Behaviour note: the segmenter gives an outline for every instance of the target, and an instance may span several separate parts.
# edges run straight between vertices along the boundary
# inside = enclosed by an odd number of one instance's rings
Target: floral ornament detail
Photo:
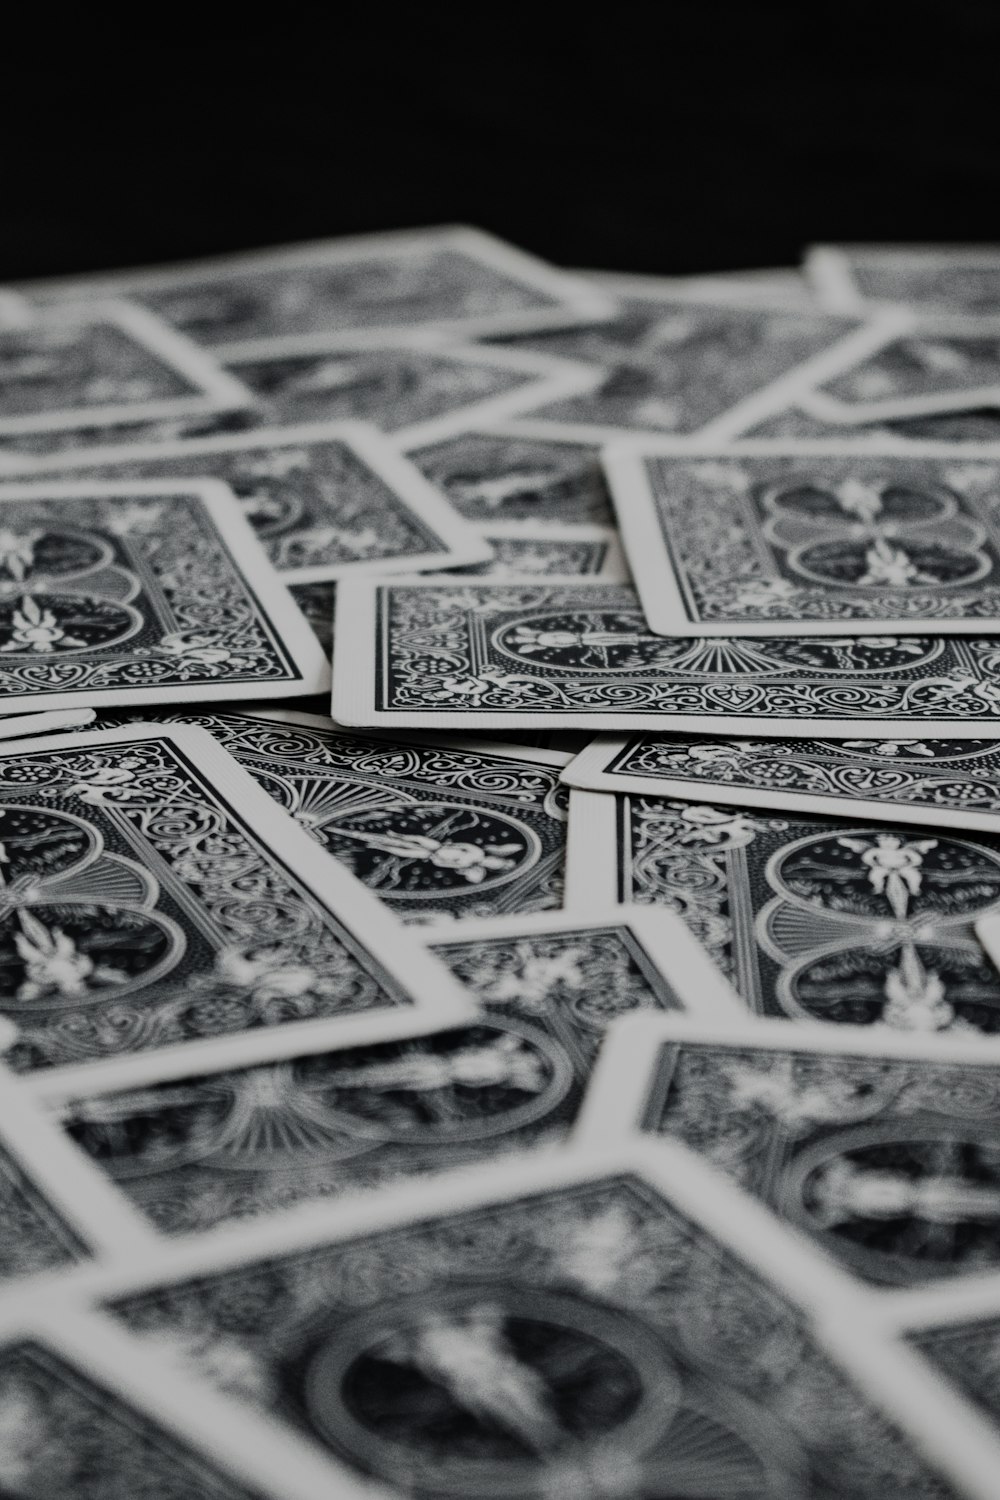
[[[934,750],[924,742],[917,740],[889,740],[877,742],[854,740],[844,740],[845,748],[857,749],[884,756],[890,757],[909,755],[927,758],[934,758]]]
[[[89,981],[108,983],[123,983],[129,978],[124,972],[109,966],[98,965],[78,950],[72,940],[58,927],[47,928],[27,910],[20,909],[17,914],[23,931],[14,938],[18,955],[24,963],[27,977],[18,989],[18,999],[30,1002],[54,991],[65,997],[78,998],[87,994]]]
[[[0,565],[16,582],[22,582],[27,572],[34,562],[34,550],[43,535],[42,530],[35,530],[19,533],[7,528],[0,528]]]
[[[85,647],[87,643],[81,639],[68,635],[58,624],[56,615],[50,610],[43,609],[32,596],[25,596],[13,613],[14,629],[12,639],[0,647],[0,651],[7,653],[29,651],[41,654],[50,654],[57,646],[65,648]]]
[[[527,693],[544,685],[529,677],[505,672],[499,669],[489,669],[478,675],[452,675],[439,679],[439,686],[423,691],[422,696],[431,702],[451,703],[457,699],[464,700],[471,706],[478,706],[486,695],[500,690],[515,693]]]

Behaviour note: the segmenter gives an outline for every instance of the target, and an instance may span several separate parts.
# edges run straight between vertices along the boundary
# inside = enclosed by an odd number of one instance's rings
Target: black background
[[[788,263],[813,239],[985,241],[996,238],[1000,183],[998,72],[1000,8],[996,3],[856,0],[815,6],[699,3],[629,4],[574,10],[560,6],[368,6],[360,18],[339,7],[285,6],[240,16],[238,33],[209,45],[198,28],[223,12],[142,12],[141,31],[65,32],[56,12],[29,45],[9,51],[4,63],[1,279],[142,263],[297,239],[452,221],[476,222],[560,263],[672,273]]]

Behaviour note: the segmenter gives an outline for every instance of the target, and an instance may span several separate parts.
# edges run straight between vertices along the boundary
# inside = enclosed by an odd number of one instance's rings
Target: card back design
[[[53,483],[3,486],[0,492],[0,693],[5,711],[39,707],[92,706],[247,695],[250,691],[287,696],[322,687],[324,662],[308,629],[259,550],[229,491],[220,484],[192,481],[175,486],[138,481],[133,484]]]
[[[770,636],[795,628],[802,635],[903,634],[936,631],[992,633],[1000,613],[1000,523],[997,458],[926,449],[912,456],[842,445],[755,445],[701,454],[624,445],[610,448],[605,459],[629,561],[650,627],[666,634]]]
[[[141,1495],[162,1495],[174,1500],[260,1500],[261,1492],[243,1484],[138,1408],[43,1341],[26,1336],[0,1347],[0,1424],[6,1436],[0,1467],[0,1477],[7,1493],[18,1496],[45,1496],[47,1500],[132,1500]]]
[[[57,429],[71,431],[118,422],[142,421],[242,407],[250,401],[247,389],[179,334],[144,311],[120,302],[69,307],[8,326],[0,323],[0,432],[8,436]]]
[[[1000,979],[975,936],[974,922],[1000,905],[1000,836],[899,827],[771,810],[755,810],[619,795],[601,834],[571,833],[571,899],[601,858],[615,860],[619,901],[664,904],[681,914],[754,1013],[831,1022],[885,1025],[907,1031],[1000,1030]]]
[[[682,1141],[699,1151],[862,1280],[881,1286],[917,1286],[956,1276],[982,1274],[997,1266],[997,1226],[1000,1221],[995,1120],[1000,1086],[1000,1066],[932,1059],[929,1055],[880,1055],[874,1039],[867,1053],[788,1043],[750,1045],[718,1039],[663,1038],[657,1047],[638,1123],[645,1130]]]
[[[265,342],[293,349],[374,331],[403,333],[427,327],[469,334],[552,326],[605,314],[613,305],[597,286],[557,269],[482,231],[466,226],[447,226],[269,249],[177,265],[31,284],[31,293],[42,298],[117,293],[150,308],[198,342],[229,354]]]
[[[681,729],[691,732],[806,735],[818,724],[829,735],[874,739],[914,733],[971,739],[1000,721],[1000,693],[995,680],[1000,646],[988,637],[783,638],[762,640],[666,638],[650,630],[631,587],[594,581],[542,585],[407,581],[343,581],[338,594],[338,618],[365,650],[334,662],[334,719],[350,725],[480,726]]]
[[[855,329],[856,324],[823,311],[778,303],[769,306],[759,298],[732,299],[716,292],[677,289],[643,297],[624,295],[619,316],[593,326],[538,335],[527,334],[507,341],[508,345],[590,364],[601,371],[600,383],[592,391],[538,404],[531,410],[532,423],[545,422],[567,435],[583,438],[616,437],[624,432],[688,434],[701,430],[806,361],[828,352]]]
[[[424,1211],[418,1222],[340,1230],[339,1243],[245,1251],[241,1263],[200,1269],[146,1290],[111,1294],[112,1311],[137,1338],[171,1344],[209,1379],[210,1340],[219,1339],[231,1354],[224,1377],[249,1410],[276,1409],[286,1423],[356,1470],[419,1496],[491,1495],[536,1500],[586,1484],[596,1493],[628,1478],[633,1492],[802,1496],[821,1481],[832,1496],[871,1497],[894,1492],[942,1500],[948,1492],[890,1418],[822,1349],[804,1314],[753,1264],[737,1255],[640,1176],[626,1170],[583,1181],[523,1189],[506,1200]]]

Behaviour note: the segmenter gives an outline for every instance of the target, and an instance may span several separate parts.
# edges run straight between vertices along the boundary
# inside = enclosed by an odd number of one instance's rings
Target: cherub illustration
[[[925,854],[937,847],[937,839],[906,841],[899,835],[879,833],[872,842],[866,839],[843,836],[837,839],[838,844],[859,855],[861,864],[865,867],[869,883],[876,895],[885,894],[895,916],[901,920],[906,916],[910,897],[919,895],[922,884],[922,867]]]
[[[381,851],[406,861],[423,861],[437,868],[453,871],[470,884],[481,884],[491,872],[506,872],[516,868],[517,860],[511,857],[522,853],[521,845],[488,843],[482,846],[462,840],[440,839],[426,835],[347,829],[338,826],[335,831],[338,836],[357,840],[372,849]]]

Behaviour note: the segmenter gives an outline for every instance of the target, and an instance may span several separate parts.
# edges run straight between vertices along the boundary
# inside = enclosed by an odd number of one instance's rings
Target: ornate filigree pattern
[[[472,916],[548,909],[560,906],[565,837],[565,798],[557,766],[480,751],[370,739],[358,734],[234,714],[176,714],[178,720],[205,725],[294,819],[407,921],[423,921],[437,915]]]

